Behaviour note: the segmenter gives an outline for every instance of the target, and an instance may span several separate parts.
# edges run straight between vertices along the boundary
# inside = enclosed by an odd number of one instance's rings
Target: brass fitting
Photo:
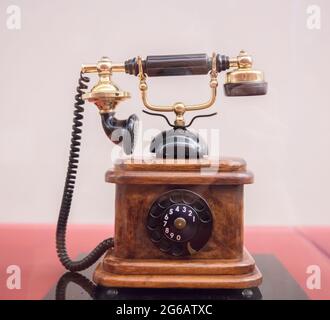
[[[241,50],[238,56],[234,58],[229,58],[229,66],[235,69],[226,73],[226,78],[225,83],[231,83],[252,82],[264,82],[264,75],[262,71],[252,69],[253,61],[252,57],[243,50]]]
[[[112,72],[125,72],[125,68],[124,64],[116,64],[110,61],[110,59],[106,57],[102,57],[100,61],[96,64],[86,65],[81,66],[81,73],[98,73],[99,79],[98,83],[92,88],[90,92],[86,93],[82,96],[83,99],[93,103],[98,107],[100,113],[104,113],[113,112],[119,102],[131,97],[130,96],[130,93],[125,91],[120,90],[119,87],[114,84],[111,78]]]

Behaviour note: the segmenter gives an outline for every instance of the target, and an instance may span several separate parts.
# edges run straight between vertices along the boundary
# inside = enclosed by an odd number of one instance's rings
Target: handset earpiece
[[[262,71],[252,69],[252,58],[246,52],[242,50],[236,58],[230,59],[229,63],[230,67],[234,67],[237,68],[231,71],[227,72],[226,77],[226,82],[224,85],[225,96],[244,96],[265,95],[267,92],[267,83],[264,79],[264,75]]]

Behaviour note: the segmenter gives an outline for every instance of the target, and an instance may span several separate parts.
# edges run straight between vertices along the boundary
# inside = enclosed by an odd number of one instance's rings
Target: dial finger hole
[[[202,211],[198,213],[198,215],[202,223],[208,223],[210,222],[212,218],[210,213],[207,211]]]
[[[163,209],[165,209],[171,205],[172,204],[169,197],[164,197],[166,198],[161,198],[158,202],[158,206]]]
[[[155,218],[157,218],[162,214],[162,210],[156,205],[153,205],[150,211],[150,215]]]
[[[156,230],[152,232],[151,235],[151,240],[154,242],[159,242],[161,238],[161,233],[157,230]]]
[[[178,192],[173,192],[170,196],[170,201],[173,203],[177,203],[182,202],[182,194]]]
[[[197,211],[203,211],[205,208],[204,204],[200,201],[198,200],[193,203],[193,208]]]
[[[159,245],[159,249],[163,252],[167,252],[169,251],[171,246],[169,242],[165,239],[164,238],[160,241]]]
[[[181,256],[183,253],[183,249],[182,245],[174,245],[172,248],[171,252],[173,256]]]
[[[159,224],[159,223],[158,219],[155,218],[151,216],[148,217],[147,226],[149,230],[151,230],[156,229],[156,228]]]
[[[195,199],[194,194],[188,193],[184,193],[183,195],[183,199],[184,203],[188,204],[192,204],[193,203]]]

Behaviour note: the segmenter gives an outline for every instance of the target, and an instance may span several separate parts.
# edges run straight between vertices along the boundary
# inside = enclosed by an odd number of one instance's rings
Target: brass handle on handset
[[[142,100],[145,107],[153,111],[164,112],[169,112],[173,111],[175,113],[176,117],[174,124],[177,127],[185,127],[184,115],[186,111],[192,111],[205,109],[212,106],[216,99],[218,83],[217,78],[218,73],[216,69],[216,56],[213,52],[212,59],[212,68],[210,72],[210,80],[209,85],[211,89],[211,95],[208,101],[200,104],[187,105],[182,102],[177,102],[172,105],[163,106],[151,104],[147,97],[148,84],[147,86],[146,79],[147,75],[144,73],[143,68],[141,56],[137,58],[138,69],[139,71],[138,76],[140,80],[139,87],[141,94]]]

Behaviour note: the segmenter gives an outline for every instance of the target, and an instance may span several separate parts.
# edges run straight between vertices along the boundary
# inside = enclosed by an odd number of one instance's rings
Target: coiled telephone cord
[[[85,257],[78,261],[71,260],[67,252],[66,243],[66,233],[67,225],[75,184],[79,161],[80,146],[81,144],[82,123],[84,107],[83,106],[85,103],[81,96],[86,92],[84,90],[88,88],[87,83],[89,82],[89,78],[80,73],[79,83],[75,98],[73,123],[71,137],[70,153],[66,178],[57,225],[56,236],[56,245],[58,257],[65,268],[73,272],[84,270],[93,264],[110,248],[114,246],[114,242],[113,238],[108,238],[103,241]]]

